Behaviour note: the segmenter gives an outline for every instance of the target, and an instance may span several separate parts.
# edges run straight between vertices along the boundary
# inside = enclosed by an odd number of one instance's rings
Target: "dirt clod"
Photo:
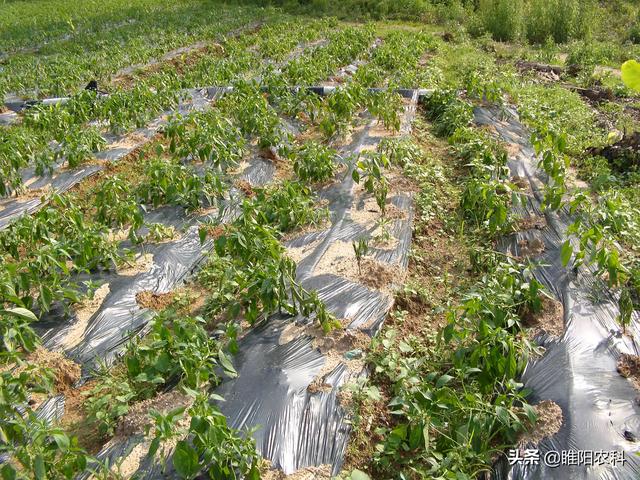
[[[518,246],[520,253],[519,257],[525,259],[533,256],[537,256],[544,252],[545,248],[545,245],[543,240],[539,238],[534,238],[530,240],[524,239],[518,240]]]
[[[261,478],[264,480],[327,480],[331,479],[331,465],[322,465],[317,467],[306,467],[295,472],[289,475],[287,475],[280,470],[276,470],[268,469],[261,472]]]
[[[42,347],[39,347],[26,357],[27,364],[35,365],[49,369],[52,371],[54,378],[54,386],[57,392],[64,392],[72,388],[75,383],[80,379],[81,373],[81,369],[80,365],[66,357],[62,353],[50,351]]]
[[[524,190],[528,188],[529,186],[529,182],[527,178],[520,176],[516,175],[511,178],[511,182],[519,188]]]
[[[153,310],[160,311],[170,306],[174,299],[174,292],[168,292],[159,294],[147,290],[136,293],[136,301],[139,306]]]
[[[542,216],[534,215],[530,215],[522,218],[518,222],[518,229],[521,231],[536,229],[541,230],[547,227],[546,219]]]
[[[640,356],[625,353],[621,355],[619,359],[618,358],[617,369],[618,373],[624,377],[630,379],[636,389],[640,389]]]
[[[523,319],[525,326],[531,328],[531,336],[534,337],[543,333],[556,337],[561,337],[564,332],[564,309],[562,303],[556,300],[543,295],[541,298],[542,307],[540,312],[534,313],[530,312],[525,315]]]
[[[191,402],[191,398],[178,391],[174,390],[167,393],[161,394],[153,398],[136,403],[132,406],[126,416],[121,419],[116,429],[116,435],[123,437],[144,433],[146,426],[151,425],[152,421],[149,415],[150,410],[155,410],[161,413],[165,413],[173,409],[186,406]]]
[[[255,196],[255,192],[252,187],[250,183],[246,180],[241,179],[234,181],[234,186],[239,190],[247,197],[251,198]]]

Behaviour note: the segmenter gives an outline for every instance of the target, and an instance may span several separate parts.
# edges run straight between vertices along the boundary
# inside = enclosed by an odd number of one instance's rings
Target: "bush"
[[[583,1],[571,0],[479,0],[477,12],[477,17],[470,16],[469,30],[471,34],[480,35],[483,30],[490,32],[493,38],[500,41],[512,41],[524,36],[529,43],[543,44],[549,36],[557,43],[564,43],[571,39],[582,39],[588,37],[592,25],[595,18],[596,4],[591,0]]]
[[[640,26],[639,24],[635,24],[629,29],[628,36],[629,40],[634,44],[640,44]]]
[[[512,41],[517,39],[520,35],[522,26],[523,10],[523,0],[480,0],[478,7],[478,14],[485,29],[490,32],[495,40],[502,41]]]
[[[589,26],[587,21],[592,15],[594,5],[590,2],[580,2],[576,0],[532,0],[528,6],[527,13],[525,17],[525,32],[527,40],[531,43],[541,44],[550,36],[558,43],[565,43],[571,38],[584,38],[588,33]]]

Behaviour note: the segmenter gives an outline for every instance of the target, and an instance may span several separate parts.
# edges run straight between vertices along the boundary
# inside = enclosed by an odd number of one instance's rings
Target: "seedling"
[[[362,259],[365,257],[369,250],[368,240],[364,238],[360,238],[356,241],[352,242],[352,245],[357,262],[359,275],[363,274],[362,273],[361,267]]]

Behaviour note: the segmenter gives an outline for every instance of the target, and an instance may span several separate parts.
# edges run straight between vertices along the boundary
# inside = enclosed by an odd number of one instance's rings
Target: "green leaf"
[[[54,433],[52,436],[57,445],[60,450],[66,450],[69,448],[70,442],[69,438],[66,434],[60,433]]]
[[[39,455],[35,458],[34,463],[34,470],[35,478],[38,480],[47,479],[45,465],[42,455]]]
[[[447,374],[444,374],[437,380],[436,385],[437,388],[440,388],[450,382],[453,378],[453,377]]]
[[[7,464],[5,464],[0,471],[3,480],[15,480],[16,478],[16,471],[11,465]]]
[[[423,428],[423,433],[424,445],[425,451],[428,451],[429,449],[429,429],[428,425],[425,425]]]
[[[365,473],[360,470],[356,469],[355,469],[351,472],[350,476],[351,480],[371,480],[369,476]]]
[[[570,240],[566,240],[563,244],[561,248],[561,251],[560,255],[563,266],[567,266],[571,258],[573,252],[573,248],[571,244]]]
[[[153,439],[151,443],[147,454],[148,456],[153,458],[158,450],[160,445],[160,438],[157,437]]]
[[[261,478],[260,472],[257,466],[253,465],[251,469],[247,475],[245,477],[246,480],[260,480]]]
[[[173,464],[178,474],[184,478],[190,478],[196,475],[199,470],[199,460],[197,452],[185,441],[183,440],[177,443],[173,459]]]
[[[221,350],[220,349],[218,356],[220,363],[224,369],[226,374],[233,377],[237,376],[237,373],[230,360],[228,356]]]
[[[15,307],[17,308],[0,309],[0,315],[9,315],[18,317],[26,320],[35,322],[38,320],[35,314],[29,310],[25,308]]]
[[[621,66],[622,79],[625,85],[629,88],[636,91],[640,91],[640,63],[634,60],[628,60]]]

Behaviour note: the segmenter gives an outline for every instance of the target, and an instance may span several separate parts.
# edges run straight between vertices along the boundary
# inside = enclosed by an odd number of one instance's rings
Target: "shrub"
[[[523,8],[523,0],[479,0],[478,13],[486,30],[491,33],[494,39],[500,41],[509,41],[516,40],[520,35],[522,26]]]
[[[588,37],[595,18],[596,6],[594,1],[562,0],[479,0],[477,12],[477,17],[470,17],[470,34],[479,35],[485,30],[489,32],[495,40],[504,41],[511,41],[523,36],[531,43],[543,44],[549,36],[557,43],[564,43],[571,39],[582,39]]]
[[[635,23],[629,30],[628,35],[629,40],[634,44],[640,44],[640,24]]]
[[[527,39],[530,43],[542,44],[550,36],[558,43],[564,43],[573,38],[583,38],[587,36],[589,31],[589,22],[592,18],[595,7],[591,1],[581,2],[577,0],[532,0],[528,6],[525,18],[525,32]]]

